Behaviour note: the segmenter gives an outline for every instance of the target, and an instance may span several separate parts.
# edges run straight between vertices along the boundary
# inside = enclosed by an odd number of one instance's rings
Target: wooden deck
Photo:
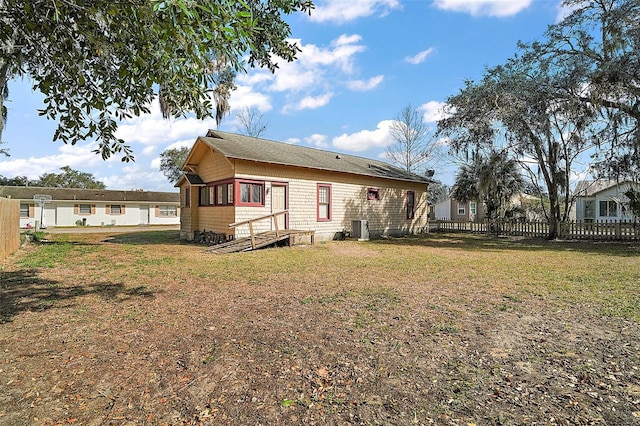
[[[290,230],[286,229],[278,231],[269,231],[256,234],[252,237],[251,236],[211,246],[206,250],[215,254],[223,254],[248,251],[273,245],[280,241],[288,240],[288,245],[291,246],[294,242],[295,238],[299,236],[309,235],[311,239],[311,244],[314,244],[315,231]]]

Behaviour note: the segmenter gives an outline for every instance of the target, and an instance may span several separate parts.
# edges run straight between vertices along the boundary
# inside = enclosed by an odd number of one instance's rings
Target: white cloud
[[[288,64],[294,65],[297,64],[306,69],[311,69],[317,66],[338,66],[343,72],[350,73],[353,69],[353,56],[357,53],[364,51],[366,47],[360,43],[362,39],[360,35],[355,34],[349,35],[343,34],[331,42],[329,48],[324,48],[311,44],[304,45],[298,42],[298,44],[301,50],[296,61]]]
[[[190,148],[194,145],[195,141],[195,138],[191,139],[189,139],[177,141],[168,145],[163,148],[163,151],[169,149],[175,149],[185,147]]]
[[[211,118],[202,120],[199,120],[194,117],[171,119],[164,119],[160,111],[158,101],[155,99],[150,107],[150,113],[124,121],[118,126],[116,136],[124,140],[127,144],[136,143],[140,143],[144,145],[155,146],[162,145],[180,139],[196,138],[198,136],[204,135],[208,129],[216,127],[215,119]]]
[[[443,110],[445,103],[441,102],[434,101],[430,101],[420,106],[418,109],[423,112],[423,121],[427,123],[434,123],[446,117]]]
[[[247,73],[241,72],[237,74],[235,81],[237,85],[243,85],[252,86],[260,84],[265,82],[269,82],[274,80],[274,74],[269,71],[264,69],[254,68],[250,68]]]
[[[427,49],[422,51],[413,56],[409,56],[405,57],[405,61],[411,64],[412,64],[416,65],[424,62],[428,56],[432,54],[435,51],[434,48],[429,48]]]
[[[564,5],[562,1],[558,3],[556,7],[557,11],[556,19],[556,23],[560,22],[570,15],[573,11],[577,10],[582,5],[578,4],[575,4],[571,6],[568,6]]]
[[[305,142],[316,147],[321,148],[325,148],[329,147],[329,145],[327,141],[327,137],[326,135],[318,134],[317,133],[305,138],[304,137]]]
[[[141,167],[140,165],[135,164],[123,167],[121,172],[107,176],[101,179],[109,189],[132,190],[144,188],[149,191],[161,191],[176,192],[177,190],[161,172],[156,168],[155,170]]]
[[[364,130],[350,134],[343,134],[340,136],[333,138],[332,143],[334,147],[342,150],[358,152],[373,148],[385,148],[393,143],[393,139],[390,134],[389,130],[392,122],[392,120],[386,120],[379,122],[375,130]]]
[[[162,148],[162,152],[169,149],[176,149],[184,147],[191,148],[195,142],[195,138],[193,139],[181,140],[170,144]],[[159,155],[153,159],[152,159],[150,164],[151,168],[155,170],[159,170],[161,159]]]
[[[299,138],[293,137],[292,138],[288,138],[283,141],[284,143],[291,144],[297,144],[301,142],[301,141]]]
[[[316,96],[307,96],[300,100],[297,104],[293,105],[288,105],[283,108],[283,114],[291,110],[315,109],[319,108],[328,104],[333,96],[333,93],[327,93],[322,95]]]
[[[379,75],[366,80],[352,80],[347,82],[347,87],[352,90],[357,91],[368,91],[374,89],[381,84],[384,79],[384,75]]]
[[[361,43],[361,36],[356,34],[348,35],[343,34],[331,42],[329,46],[324,47],[313,44],[304,44],[298,39],[291,39],[301,50],[295,62],[283,62],[278,64],[279,68],[273,77],[272,83],[268,86],[268,90],[279,91],[298,91],[315,88],[319,86],[330,86],[323,76],[329,72],[334,80],[342,73],[350,74],[354,73],[354,56],[367,48]]]
[[[532,2],[532,0],[434,0],[433,4],[440,9],[458,12],[470,13],[471,15],[478,16],[483,15],[501,17],[512,16],[527,8]]]
[[[155,152],[156,148],[155,146],[147,146],[142,150],[142,154],[146,156],[153,154]]]
[[[291,91],[297,91],[317,85],[317,81],[321,78],[321,70],[304,70],[301,64],[290,64],[286,65],[281,65],[276,75],[275,81],[268,89],[278,92]]]
[[[343,23],[355,20],[359,18],[366,17],[373,15],[386,16],[391,10],[401,8],[400,0],[326,0],[315,2],[316,9],[311,12],[310,20],[317,22],[324,22]]]
[[[49,173],[59,173],[61,167],[68,166],[73,169],[85,172],[91,167],[105,166],[109,167],[114,161],[119,162],[119,158],[114,158],[104,161],[100,155],[93,152],[97,147],[97,143],[87,143],[89,144],[61,145],[58,150],[60,153],[41,157],[18,158],[0,161],[0,168],[5,177],[26,176],[30,179],[38,179],[42,174]]]
[[[255,91],[252,86],[242,85],[237,85],[235,90],[231,93],[229,101],[231,108],[231,113],[247,108],[255,108],[261,112],[271,111],[272,107],[269,96]]]

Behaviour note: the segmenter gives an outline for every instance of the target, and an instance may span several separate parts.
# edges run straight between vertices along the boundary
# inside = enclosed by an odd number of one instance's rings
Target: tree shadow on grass
[[[107,301],[123,302],[135,298],[154,298],[158,291],[152,290],[144,286],[128,287],[121,283],[100,282],[67,286],[59,281],[41,278],[36,269],[25,269],[17,271],[7,272],[0,271],[0,325],[11,321],[13,317],[22,312],[31,311],[46,311],[64,301],[71,301],[79,297],[90,295],[96,295]]]
[[[459,250],[484,251],[509,250],[531,252],[538,251],[579,252],[587,254],[599,254],[626,257],[640,256],[640,242],[606,241],[564,240],[548,240],[541,238],[529,238],[500,236],[481,234],[451,233],[431,233],[419,235],[413,235],[402,237],[377,239],[372,241],[374,244],[401,245],[409,247],[452,248]]]

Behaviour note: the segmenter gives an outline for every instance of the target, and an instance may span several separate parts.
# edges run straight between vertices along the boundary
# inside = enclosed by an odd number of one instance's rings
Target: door
[[[272,213],[280,212],[287,209],[287,185],[282,185],[272,184],[271,192],[272,194]],[[278,229],[287,229],[288,220],[287,222],[288,213],[287,215],[278,215],[276,218],[278,226]]]
[[[147,205],[140,205],[140,224],[149,224],[149,206]]]

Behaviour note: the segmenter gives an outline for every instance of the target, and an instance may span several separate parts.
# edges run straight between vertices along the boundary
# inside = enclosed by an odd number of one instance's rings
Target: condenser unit
[[[369,224],[367,220],[354,220],[352,223],[352,236],[360,241],[364,241],[369,240]]]

